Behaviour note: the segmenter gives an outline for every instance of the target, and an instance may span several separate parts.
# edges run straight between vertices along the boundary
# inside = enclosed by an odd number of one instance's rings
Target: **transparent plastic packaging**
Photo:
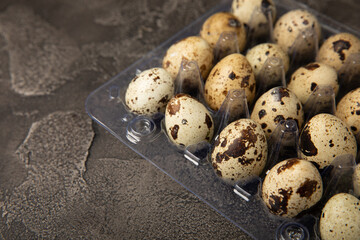
[[[86,110],[89,115],[93,119],[131,149],[147,160],[221,214],[231,222],[255,239],[316,239],[318,234],[316,229],[317,223],[316,215],[306,212],[302,215],[293,219],[287,219],[270,214],[259,194],[262,182],[267,170],[282,160],[299,156],[298,138],[301,130],[294,120],[285,120],[280,122],[268,141],[269,154],[267,164],[263,173],[259,176],[240,181],[232,186],[223,182],[215,173],[209,161],[209,156],[216,137],[229,123],[238,118],[249,118],[249,107],[243,90],[233,90],[228,92],[226,99],[217,112],[209,110],[214,120],[215,130],[213,141],[208,142],[204,141],[197,144],[179,148],[170,142],[164,130],[164,113],[159,113],[149,116],[142,116],[131,113],[125,104],[125,94],[128,84],[135,75],[144,70],[162,65],[162,59],[169,47],[174,43],[188,36],[198,35],[203,22],[210,16],[217,12],[230,10],[232,0],[224,0],[216,7],[120,73],[90,94],[86,101]],[[189,62],[183,61],[178,75],[175,81],[175,93],[187,93],[205,104],[203,93],[204,78],[202,79],[196,62]],[[304,106],[306,114],[305,121],[316,114],[323,112],[333,113],[335,109],[335,97],[333,91],[327,86],[318,86]],[[292,9],[304,8],[314,13],[322,25],[324,38],[332,34],[344,31],[359,35],[348,28],[322,15],[318,14],[304,5],[292,0],[275,0],[278,16]],[[349,176],[354,170],[355,159],[344,157],[323,172],[327,182],[336,182],[336,188],[326,188],[328,196],[341,189],[341,182],[349,181]],[[257,97],[273,86],[286,86],[285,74],[282,63],[276,59],[269,59],[262,71],[260,79],[263,83],[258,90]],[[236,34],[226,32],[221,35],[214,52],[216,62],[228,54],[239,52]],[[345,86],[352,85],[357,82],[356,68],[358,70],[359,56],[355,54],[340,72]],[[310,42],[312,48],[311,53],[316,52],[318,46],[312,46],[312,42],[317,40],[310,31],[304,33],[306,44]],[[291,61],[299,61],[295,50]],[[339,170],[339,166],[347,166],[345,170]],[[303,44],[299,41],[292,47]],[[269,13],[270,23],[274,21]],[[351,188],[345,191],[352,192]]]

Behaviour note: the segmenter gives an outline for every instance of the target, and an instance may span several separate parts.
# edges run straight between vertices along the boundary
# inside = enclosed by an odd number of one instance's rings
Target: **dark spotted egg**
[[[355,196],[360,197],[360,164],[356,164],[358,165],[356,166],[353,174],[353,182],[354,192]]]
[[[319,50],[317,57],[317,61],[325,63],[333,67],[338,71],[339,71],[346,61],[351,54],[356,54],[360,53],[360,39],[353,35],[349,33],[339,33],[328,38],[322,45]]]
[[[352,131],[355,135],[356,135],[360,133],[360,88],[358,88],[351,91],[344,96],[337,105],[336,112],[336,116],[343,120]]]
[[[168,71],[174,80],[176,78],[181,67],[182,61],[188,62],[195,61],[198,65],[202,78],[205,80],[213,66],[213,59],[214,59],[212,47],[208,43],[208,42],[199,36],[190,36],[179,41],[173,44],[167,51],[163,59],[162,65],[164,69]]]
[[[235,53],[225,57],[219,62],[217,63],[211,71],[206,81],[205,86],[205,92],[204,96],[207,103],[213,110],[218,110],[222,104],[226,97],[229,91],[235,89],[244,89],[245,93],[248,103],[252,103],[255,97],[256,87],[256,83],[254,73],[251,66],[246,57],[241,54]]]
[[[295,158],[285,160],[277,164],[269,171],[264,180],[262,188],[262,198],[271,213],[286,217],[294,217],[303,211],[313,206],[321,199],[323,191],[323,185],[320,173],[314,165],[308,161]]]
[[[268,138],[272,134],[279,123],[283,120],[288,120],[292,119],[296,121],[300,129],[302,125],[304,120],[303,108],[300,101],[295,94],[286,88],[280,87],[275,87],[266,92],[257,100],[255,104],[251,115],[251,119],[260,124],[260,125]]]
[[[313,51],[316,43],[317,45],[321,36],[321,28],[319,23],[317,19],[313,14],[308,11],[301,9],[296,9],[286,13],[279,18],[275,25],[273,34],[275,42],[281,46],[284,51],[290,55],[294,53],[302,55],[306,55]],[[315,36],[316,34],[315,41],[309,39],[311,36]]]
[[[217,175],[222,178],[225,182],[232,183],[245,178],[253,176],[258,176],[262,171],[265,165],[267,158],[267,143],[266,138],[260,126],[255,122],[249,119],[240,119],[233,122],[223,129],[215,142],[211,157],[212,165]]]
[[[339,88],[338,78],[336,70],[332,67],[328,65],[323,63],[314,62],[306,65],[297,69],[292,75],[289,83],[287,87],[296,95],[304,105],[308,99],[317,86],[326,85],[331,86],[335,95],[337,95]]]
[[[350,194],[346,193],[339,193],[330,198],[323,208],[320,219],[319,228],[321,236],[321,239],[332,240],[344,239],[355,240],[359,239],[360,235],[360,200],[354,196]]]
[[[300,135],[299,145],[300,149],[300,154],[302,158],[315,163],[318,164],[321,169],[331,164],[331,162],[337,157],[346,154],[351,154],[356,158],[357,150],[357,145],[356,140],[353,134],[343,121],[334,115],[322,113],[311,118],[304,127]]]
[[[209,112],[204,105],[197,100],[188,95],[184,94],[176,94],[168,103],[165,112],[165,123],[166,131],[168,135],[170,140],[177,145],[186,146],[198,143],[202,141],[210,141],[212,138],[214,130],[214,125],[213,120]]]
[[[153,114],[157,112],[164,112],[166,106],[169,99],[173,96],[174,92],[174,81],[168,72],[162,68],[153,68],[144,71],[139,74],[132,79],[128,86],[125,96],[125,100],[126,104],[130,109],[133,112],[140,114],[149,115]]]
[[[210,45],[210,46],[214,48],[220,37],[222,33],[226,32],[228,33],[230,32],[235,33],[237,38],[239,51],[243,51],[245,47],[246,43],[246,31],[244,26],[233,14],[224,12],[218,12],[209,17],[204,23],[200,32],[200,36],[206,40]]]
[[[232,0],[232,6],[231,11],[238,19],[249,27],[250,34],[255,38],[262,37],[266,36],[269,32],[269,22],[267,14],[267,10],[270,10],[270,13],[273,20],[276,16],[276,8],[273,0]]]

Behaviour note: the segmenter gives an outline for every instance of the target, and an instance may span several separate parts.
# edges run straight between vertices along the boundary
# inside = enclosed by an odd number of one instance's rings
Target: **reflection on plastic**
[[[268,153],[269,153],[266,165],[264,169],[270,169],[274,166],[279,162],[286,159],[291,158],[297,158],[299,155],[299,147],[298,143],[299,135],[299,130],[296,121],[292,119],[284,120],[280,121],[276,128],[270,137],[268,141],[269,150]]]
[[[222,32],[214,48],[214,63],[218,62],[219,61],[223,58],[231,54],[240,52],[239,49],[238,40],[236,32]]]
[[[286,83],[284,65],[282,59],[275,57],[269,57],[265,62],[263,66],[260,71],[258,78],[257,79],[256,78],[258,87],[256,99],[257,98],[272,87],[279,86],[286,87]]]
[[[262,10],[265,14],[268,20],[269,31],[270,39],[271,42],[274,42],[273,25],[274,21],[272,14],[273,15],[272,13],[274,12],[273,7],[274,6],[270,5],[266,8],[262,8]]]
[[[348,56],[346,61],[343,66],[339,69],[338,75],[339,77],[339,84],[341,87],[341,93],[346,94],[349,90],[354,89],[360,87],[360,53],[352,53],[352,54]]]
[[[188,94],[193,97],[197,99],[201,102],[204,103],[204,93],[203,95],[204,84],[202,80],[200,71],[198,65],[196,61],[190,61],[183,59],[181,63],[181,66],[178,74],[175,80],[175,94],[182,93]]]
[[[228,92],[226,97],[220,108],[214,117],[215,127],[215,137],[230,123],[241,118],[249,118],[249,112],[246,95],[244,89],[237,89],[235,90],[231,90]]]
[[[115,85],[114,85],[110,87],[109,90],[109,99],[112,100],[119,97],[119,87]]]
[[[204,141],[197,144],[187,146],[184,153],[184,157],[191,162],[197,166],[203,164],[208,162],[206,160],[211,148],[211,146],[208,142]]]
[[[303,225],[299,223],[295,222],[285,222],[278,228],[277,235],[277,240],[306,240],[310,239],[309,232],[307,228]]]
[[[329,166],[325,168],[321,174],[323,179],[324,189],[323,198],[322,200],[324,203],[334,195],[338,193],[350,193],[350,194],[354,192],[353,187],[353,182],[352,178],[354,171],[356,165],[354,156],[350,154],[345,154],[347,155],[342,155],[335,158]]]
[[[254,176],[254,177],[243,180],[236,183],[233,190],[235,194],[236,194],[244,200],[248,202],[253,197],[258,194],[258,190],[261,183],[261,179],[258,177]]]
[[[289,56],[291,56],[291,62],[290,66],[296,66],[305,62],[308,62],[313,60],[317,54],[319,46],[318,45],[319,40],[316,32],[314,28],[310,27],[299,33],[295,41],[289,50]]]
[[[306,118],[305,117],[306,122],[312,117],[316,115],[321,113],[325,113],[334,114],[336,110],[335,99],[335,95],[334,91],[332,87],[328,85],[318,85],[311,94],[308,99],[304,105],[304,110]]]
[[[155,114],[152,119],[145,116],[139,116],[135,118],[127,125],[126,136],[129,141],[135,144],[136,144],[141,141],[145,141],[150,142],[154,140],[158,135],[160,131],[160,126],[163,115],[161,114]]]

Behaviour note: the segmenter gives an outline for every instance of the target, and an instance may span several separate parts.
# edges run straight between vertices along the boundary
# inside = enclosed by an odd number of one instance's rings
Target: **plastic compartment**
[[[226,184],[217,177],[210,163],[206,162],[210,144],[201,144],[182,150],[171,144],[162,128],[163,114],[156,114],[150,117],[137,115],[129,112],[124,103],[125,92],[128,84],[136,74],[143,70],[161,66],[162,59],[167,49],[177,41],[191,35],[198,35],[202,23],[211,15],[216,12],[230,10],[232,0],[226,0],[213,9],[139,60],[105,84],[90,94],[86,101],[86,110],[89,116],[111,133],[127,146],[154,165],[188,190],[194,194],[252,237],[256,239],[309,239],[315,237],[313,227],[316,222],[312,216],[308,216],[297,219],[285,219],[270,215],[257,192],[260,184],[260,178],[256,178],[249,181],[232,186]],[[322,25],[325,39],[328,35],[343,31],[350,32],[358,36],[359,34],[325,16],[318,14],[304,5],[291,0],[276,0],[276,4],[278,17],[290,9],[306,8],[317,16]],[[293,128],[291,122],[284,122],[279,130],[282,134],[281,139],[298,134],[298,130]],[[281,142],[273,141],[271,148],[276,149],[281,148]],[[296,148],[296,142],[291,145]],[[279,156],[270,156],[277,159]]]

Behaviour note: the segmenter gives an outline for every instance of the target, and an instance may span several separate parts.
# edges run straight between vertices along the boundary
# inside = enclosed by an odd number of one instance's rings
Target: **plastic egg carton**
[[[163,114],[156,114],[150,117],[138,115],[130,112],[125,104],[125,92],[130,81],[143,70],[155,67],[161,67],[163,57],[170,46],[179,40],[189,36],[198,35],[203,22],[214,13],[222,11],[230,11],[232,0],[225,0],[213,9],[162,44],[90,94],[86,101],[86,110],[90,117],[130,148],[198,197],[230,221],[255,239],[318,239],[317,229],[319,208],[305,213],[293,219],[288,219],[272,215],[263,203],[259,193],[263,176],[252,178],[234,185],[225,184],[215,173],[208,158],[212,145],[204,142],[184,148],[177,147],[170,142],[163,127]],[[269,152],[267,169],[279,161],[291,157],[296,157],[298,153],[298,141],[299,131],[295,122],[290,120],[281,122],[268,142]],[[325,16],[318,13],[304,5],[292,0],[275,0],[278,17],[290,10],[299,8],[306,9],[314,14],[322,25],[323,37],[324,39],[333,34],[341,32],[349,32],[359,37],[359,33]],[[340,189],[326,187],[326,184],[336,185],[352,173],[355,160],[348,156],[342,156],[323,172],[323,177],[326,181],[324,191],[325,196],[332,195]],[[332,91],[325,86],[317,89],[312,96],[313,100],[304,107],[308,114],[305,121],[318,112],[333,112],[335,108],[335,97]],[[223,105],[217,113],[211,112],[215,121],[218,131],[226,126],[233,119],[229,110],[234,103],[244,105],[241,117],[249,117],[249,110],[244,99],[244,93],[233,91],[227,97],[227,105]],[[283,78],[279,85],[285,85]],[[359,59],[353,59],[358,65]],[[326,104],[318,104],[322,102]]]

